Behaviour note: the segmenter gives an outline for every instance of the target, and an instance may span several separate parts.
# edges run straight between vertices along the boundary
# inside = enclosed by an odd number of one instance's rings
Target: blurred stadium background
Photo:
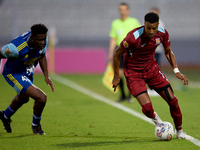
[[[32,25],[36,23],[43,23],[51,30],[56,30],[56,35],[57,39],[55,51],[60,48],[67,51],[68,49],[76,51],[86,50],[103,51],[102,60],[102,64],[104,68],[107,63],[107,55],[109,43],[109,34],[111,23],[115,19],[119,17],[118,12],[118,5],[123,1],[119,0],[0,0],[0,23],[1,21],[0,30],[0,46],[6,44],[15,37],[24,32],[29,30]],[[125,2],[129,3],[131,12],[129,16],[136,17],[143,25],[143,18],[146,13],[150,11],[151,7],[155,6],[159,8],[161,11],[160,17],[165,24],[165,28],[169,31],[171,40],[172,50],[174,51],[179,66],[186,67],[199,67],[200,63],[200,54],[199,50],[200,44],[200,18],[198,17],[200,13],[200,0],[127,0]],[[162,66],[169,66],[163,53],[162,58]],[[76,63],[75,58],[72,63]],[[87,55],[85,59],[91,55]]]

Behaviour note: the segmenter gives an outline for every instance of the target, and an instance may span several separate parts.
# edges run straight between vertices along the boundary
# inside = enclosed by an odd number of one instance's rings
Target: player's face
[[[145,31],[147,35],[150,39],[154,38],[158,30],[158,27],[159,23],[157,22],[155,23],[145,22]]]
[[[44,48],[46,43],[46,38],[47,34],[36,34],[38,35],[33,35],[31,36],[32,46],[35,47],[35,48],[40,50]]]
[[[126,17],[129,15],[129,10],[127,6],[125,5],[120,5],[119,8],[119,13],[121,17],[121,18]]]

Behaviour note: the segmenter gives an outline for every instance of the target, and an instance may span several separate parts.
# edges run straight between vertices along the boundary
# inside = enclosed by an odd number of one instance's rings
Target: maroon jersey
[[[121,47],[127,50],[127,53],[124,54],[124,68],[129,69],[138,70],[142,70],[146,68],[155,62],[154,55],[155,55],[155,51],[158,45],[163,44],[164,48],[166,48],[169,46],[170,46],[169,34],[168,34],[167,30],[161,27],[158,28],[158,32],[156,33],[155,37],[151,39],[146,35],[145,31],[144,26],[142,26],[140,27],[135,29],[129,32],[120,45]]]

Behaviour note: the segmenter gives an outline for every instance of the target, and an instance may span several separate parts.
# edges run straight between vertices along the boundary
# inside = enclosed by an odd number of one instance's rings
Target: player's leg
[[[11,133],[12,131],[10,125],[11,119],[10,119],[13,114],[14,116],[14,114],[23,104],[28,102],[29,100],[29,98],[24,94],[19,94],[21,95],[16,95],[13,99],[11,103],[6,109],[5,111],[1,111],[0,113],[1,113],[0,115],[2,116],[1,119],[3,121],[5,129],[8,133]]]
[[[119,87],[121,94],[120,98],[119,98],[118,102],[121,102],[125,100],[126,98],[124,88],[123,73],[124,69],[122,68],[124,68],[123,59],[123,54],[120,55],[120,59],[119,74],[120,80]]]
[[[152,119],[155,123],[156,125],[158,122],[162,122],[162,121],[157,114],[157,113],[154,112],[154,108],[153,107],[149,96],[147,92],[147,89],[145,81],[141,78],[140,79],[140,74],[136,72],[135,73],[125,72],[127,84],[127,86],[132,95],[135,97],[141,106],[142,108],[142,112],[148,117]],[[131,74],[131,78],[130,76],[128,77],[129,74]]]
[[[152,107],[152,103],[147,92],[146,91],[136,97],[137,100],[140,104],[142,108],[142,112],[148,117],[152,119],[152,120],[155,124],[156,125],[159,123],[163,122],[162,121],[158,115],[154,110],[153,105]]]
[[[0,112],[0,118],[2,121],[4,125],[5,129],[8,133],[10,133],[12,132],[10,124],[11,121],[11,117],[23,104],[28,102],[29,100],[29,99],[25,94],[21,93],[21,90],[27,87],[26,81],[23,82],[22,77],[22,75],[16,74],[9,74],[4,76],[7,82],[14,88],[17,93],[17,94],[13,99],[11,103],[5,110]],[[31,85],[31,80],[30,83]]]
[[[182,115],[181,110],[178,103],[178,100],[174,94],[172,89],[170,85],[169,83],[169,85],[164,87],[165,88],[158,89],[158,92],[161,96],[168,104],[170,108],[170,112],[172,117],[174,121],[175,127],[177,130],[177,138],[183,139],[187,139],[189,140],[194,139],[194,138],[190,136],[185,133],[183,133],[182,128]]]
[[[174,121],[175,126],[177,130],[181,130],[182,128],[182,114],[178,103],[178,99],[176,98],[170,85],[169,82],[164,74],[160,69],[158,65],[159,64],[155,64],[152,68],[153,71],[149,72],[147,73],[150,74],[153,72],[154,73],[153,76],[148,76],[148,80],[150,78],[147,83],[151,89],[155,89],[158,94],[167,102],[170,108],[170,112],[172,117]]]
[[[182,115],[178,102],[178,100],[174,94],[170,85],[170,84],[160,89],[157,89],[157,91],[162,98],[168,103],[170,109],[170,113],[174,121],[175,127],[177,130],[181,130],[182,128]]]
[[[131,94],[128,90],[129,93],[128,96],[126,96],[124,86],[124,82],[123,78],[124,74],[124,65],[123,54],[121,54],[120,57],[120,62],[119,71],[119,75],[120,79],[119,88],[121,92],[121,95],[118,101],[118,102],[122,102],[122,101],[126,100],[130,103],[132,103],[133,102],[131,98]]]
[[[45,93],[40,89],[34,85],[31,85],[26,91],[26,95],[30,97],[35,100],[33,108],[33,114],[32,129],[34,134],[36,134],[45,135],[45,134],[41,127],[40,123],[42,115],[43,110],[45,106],[47,99],[47,97]]]

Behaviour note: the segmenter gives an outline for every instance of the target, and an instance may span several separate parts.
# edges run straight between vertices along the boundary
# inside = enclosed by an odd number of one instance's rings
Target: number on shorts
[[[29,80],[26,76],[22,76],[22,80],[24,81],[28,81]]]
[[[164,74],[160,71],[158,72],[163,76],[161,77],[165,78]]]

